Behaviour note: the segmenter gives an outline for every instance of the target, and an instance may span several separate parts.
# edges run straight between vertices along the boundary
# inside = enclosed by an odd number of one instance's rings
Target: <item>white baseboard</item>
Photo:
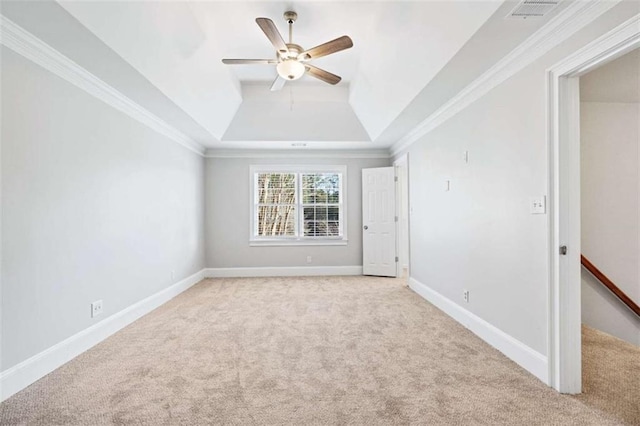
[[[216,277],[263,277],[286,276],[307,276],[350,275],[362,275],[362,266],[303,266],[299,267],[250,267],[228,268],[211,268],[205,269],[205,276],[213,278]]]
[[[410,288],[425,299],[463,325],[475,334],[545,383],[549,384],[548,358],[528,346],[455,303],[411,277],[409,281]]]
[[[93,326],[89,327],[24,361],[0,373],[0,401],[3,401],[92,347],[126,326],[188,289],[205,277],[204,269],[159,292],[144,299],[106,318]]]

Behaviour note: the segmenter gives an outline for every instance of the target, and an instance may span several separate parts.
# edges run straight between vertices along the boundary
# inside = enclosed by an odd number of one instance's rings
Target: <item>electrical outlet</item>
[[[307,256],[306,261],[308,264],[312,263],[312,256]]]
[[[469,303],[470,295],[470,294],[468,290],[464,290],[463,293],[463,298],[466,303]]]
[[[91,304],[91,317],[93,318],[97,316],[102,314],[103,310],[103,300],[99,300],[92,303]]]

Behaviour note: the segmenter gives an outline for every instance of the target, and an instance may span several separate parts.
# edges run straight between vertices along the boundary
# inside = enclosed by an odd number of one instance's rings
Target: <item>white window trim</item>
[[[250,165],[250,207],[251,211],[250,218],[250,246],[323,246],[332,245],[336,246],[347,245],[348,241],[347,235],[347,165]],[[294,237],[280,237],[276,238],[262,237],[256,237],[255,227],[256,209],[256,196],[255,192],[256,184],[256,174],[265,172],[300,173],[337,173],[341,174],[341,188],[340,199],[342,218],[340,223],[342,231],[342,237],[306,237],[302,236]],[[299,197],[301,184],[300,179],[296,178],[296,196]],[[296,227],[297,231],[301,225],[301,212],[299,212]],[[297,205],[302,205],[297,198],[296,199]]]

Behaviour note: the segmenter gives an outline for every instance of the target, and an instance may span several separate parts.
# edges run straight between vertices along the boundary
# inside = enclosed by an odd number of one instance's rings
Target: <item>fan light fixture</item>
[[[281,90],[286,81],[297,80],[306,74],[332,85],[341,82],[341,77],[310,64],[308,62],[352,47],[353,43],[350,37],[346,35],[306,50],[299,45],[293,43],[293,25],[297,18],[297,13],[292,11],[286,11],[283,16],[289,27],[289,43],[285,43],[284,39],[271,19],[262,17],[256,18],[256,22],[276,50],[276,59],[223,59],[222,63],[231,65],[246,64],[257,64],[276,65],[277,77],[271,86],[271,91]]]
[[[280,76],[285,79],[290,80],[295,80],[300,78],[305,72],[305,66],[301,63],[294,59],[286,59],[277,64],[277,71]]]

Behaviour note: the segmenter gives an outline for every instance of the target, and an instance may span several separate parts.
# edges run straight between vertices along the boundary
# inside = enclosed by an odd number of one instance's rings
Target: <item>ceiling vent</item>
[[[557,6],[560,0],[522,0],[506,18],[513,18],[522,19],[543,17]]]

